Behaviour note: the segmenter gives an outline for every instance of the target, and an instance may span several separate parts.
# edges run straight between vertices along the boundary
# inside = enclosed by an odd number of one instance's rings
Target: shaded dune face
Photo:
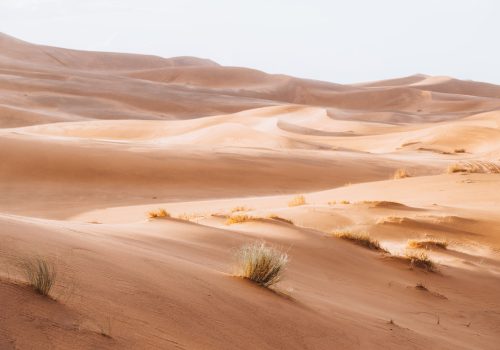
[[[246,68],[221,66],[210,60],[191,57],[164,58],[144,55],[77,51],[31,44],[0,33],[0,299],[4,301],[0,318],[0,349],[225,349],[497,349],[499,344],[500,238],[500,86],[485,83],[419,75],[359,84],[345,85],[266,73]],[[289,255],[281,281],[268,290],[234,274],[236,249],[251,242],[265,243]],[[22,262],[41,257],[57,268],[57,278],[47,298],[36,293],[28,284]]]

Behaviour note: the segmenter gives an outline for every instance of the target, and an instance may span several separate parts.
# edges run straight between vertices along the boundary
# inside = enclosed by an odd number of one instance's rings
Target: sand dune
[[[237,67],[223,67],[210,60],[190,57],[167,58],[127,54],[77,51],[31,44],[0,34],[0,298],[5,301],[0,319],[0,349],[221,349],[498,349],[499,336],[500,250],[500,174],[489,172],[471,173],[474,166],[448,173],[447,168],[457,163],[500,165],[500,87],[492,84],[421,75],[350,85],[309,80]],[[262,240],[287,252],[290,259],[283,280],[269,290],[234,275],[234,252],[243,244]],[[28,284],[19,263],[36,256],[46,258],[57,267],[57,280],[49,298],[36,294]],[[423,249],[435,266],[434,273],[411,264],[404,254],[422,252],[407,245],[408,240],[445,242],[444,247]],[[370,250],[334,236],[332,232],[364,233],[379,241],[383,251]],[[148,212],[163,208],[172,216],[149,220]],[[292,199],[303,194],[303,203]]]

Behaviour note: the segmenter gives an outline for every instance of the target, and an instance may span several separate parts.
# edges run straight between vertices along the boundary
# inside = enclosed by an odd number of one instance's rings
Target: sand
[[[500,85],[420,75],[363,84],[343,85],[270,74],[246,68],[221,66],[210,60],[190,57],[166,58],[126,54],[87,52],[33,45],[0,33],[0,299],[0,349],[497,349],[500,337],[500,174],[484,171],[500,164]],[[234,275],[234,252],[242,244],[261,240],[287,251],[290,261],[282,281],[269,290]],[[18,265],[21,261],[36,256],[46,258],[57,267],[57,281],[48,298],[34,293]],[[409,239],[446,239],[448,248],[425,251],[438,267],[434,273],[413,266],[402,259]],[[387,252],[372,251],[332,236],[332,231],[368,232]],[[237,207],[254,220],[227,226],[226,219]],[[475,165],[477,173],[446,172],[455,163]],[[170,218],[148,219],[148,212],[163,207],[171,214]],[[304,195],[305,205],[287,205],[297,195]],[[410,177],[394,178],[396,169],[405,169]],[[291,221],[269,219],[272,214]]]

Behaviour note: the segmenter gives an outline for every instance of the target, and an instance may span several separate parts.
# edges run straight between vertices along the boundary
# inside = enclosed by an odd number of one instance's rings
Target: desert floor
[[[0,349],[499,349],[500,337],[500,85],[420,75],[363,84],[343,85],[269,74],[245,68],[223,67],[209,60],[186,57],[168,59],[126,54],[85,52],[33,45],[0,33]],[[290,261],[282,280],[270,290],[233,275],[235,250],[244,244],[260,240],[287,251]],[[49,297],[38,295],[27,283],[20,264],[34,257],[43,257],[57,267],[57,281]],[[387,252],[371,250],[332,235],[339,231],[370,234]],[[423,251],[436,265],[434,272],[411,264],[404,256]],[[409,240],[446,240],[448,247],[407,248]],[[171,213],[169,218],[150,219],[147,212],[161,208]],[[227,218],[240,215],[244,222],[227,225]],[[298,195],[306,202],[295,206],[288,205]],[[401,168],[403,176],[393,176]]]

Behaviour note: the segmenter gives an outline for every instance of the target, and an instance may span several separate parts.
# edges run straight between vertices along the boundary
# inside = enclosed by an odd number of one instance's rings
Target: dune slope
[[[360,84],[344,85],[266,73],[246,68],[221,66],[211,60],[188,57],[167,58],[115,53],[87,52],[35,45],[0,33],[0,299],[4,301],[0,318],[0,349],[14,349],[374,349],[497,349],[500,338],[500,213],[500,87],[492,84],[421,75]],[[288,253],[289,263],[280,282],[268,290],[234,274],[236,249],[250,242],[264,242]],[[48,297],[37,294],[29,285],[21,264],[35,257],[44,258],[57,268],[57,280]],[[382,249],[372,250],[336,236],[368,234]],[[150,219],[148,212],[164,208],[171,217]],[[424,253],[433,265],[420,265],[409,257]]]

